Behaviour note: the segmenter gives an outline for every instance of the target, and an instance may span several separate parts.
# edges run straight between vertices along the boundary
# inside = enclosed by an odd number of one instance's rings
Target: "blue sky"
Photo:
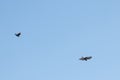
[[[120,68],[119,70],[120,65],[119,61],[120,51],[119,52],[120,44],[120,36],[119,38],[120,30],[120,9],[119,0],[61,0],[1,0],[0,3],[0,48],[0,80],[89,80],[119,80],[120,78],[119,73],[120,75]],[[86,62],[78,60],[82,56],[94,56],[91,60]],[[21,32],[23,34],[18,38],[13,34],[17,32]]]

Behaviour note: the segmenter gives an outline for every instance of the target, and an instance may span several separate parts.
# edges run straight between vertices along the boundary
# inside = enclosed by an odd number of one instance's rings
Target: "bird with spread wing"
[[[17,33],[14,34],[18,37],[21,35],[21,32]]]
[[[83,57],[79,58],[79,60],[86,61],[92,58],[92,56],[87,56],[89,57]]]

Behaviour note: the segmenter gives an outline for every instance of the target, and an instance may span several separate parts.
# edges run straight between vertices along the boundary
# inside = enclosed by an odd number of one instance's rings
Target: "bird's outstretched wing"
[[[84,60],[84,57],[80,57],[82,58],[79,58],[79,60]]]
[[[93,57],[91,56],[87,57],[85,58],[87,59],[91,59]]]

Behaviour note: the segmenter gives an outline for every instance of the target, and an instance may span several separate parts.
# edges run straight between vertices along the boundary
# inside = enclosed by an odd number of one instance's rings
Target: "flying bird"
[[[21,35],[21,32],[17,33],[14,34],[18,37]]]
[[[83,57],[79,58],[79,60],[86,61],[92,58],[92,56],[87,56],[89,57]]]

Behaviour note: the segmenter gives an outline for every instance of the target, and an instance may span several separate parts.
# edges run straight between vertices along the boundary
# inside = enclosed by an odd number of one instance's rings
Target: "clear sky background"
[[[120,75],[119,77],[120,71],[120,0],[0,0],[0,80],[120,80]],[[78,59],[82,56],[93,56],[92,60],[86,61],[81,61]],[[13,34],[21,31],[22,35],[18,38]]]

